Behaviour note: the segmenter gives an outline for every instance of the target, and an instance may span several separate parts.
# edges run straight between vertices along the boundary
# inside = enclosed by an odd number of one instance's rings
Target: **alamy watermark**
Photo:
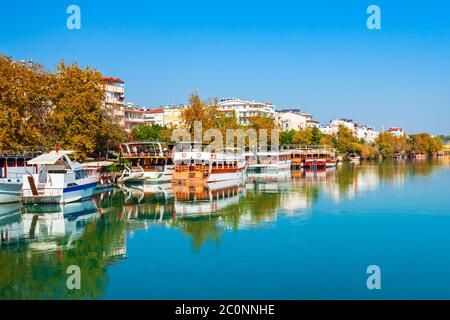
[[[381,28],[381,10],[379,6],[371,4],[367,9],[366,13],[370,15],[367,19],[366,24],[368,29],[371,30],[380,30]]]
[[[247,147],[259,147],[260,149],[266,149],[275,150],[279,149],[280,139],[280,130],[276,128],[272,129],[261,129],[257,130],[252,128],[244,129],[225,129],[225,137],[222,130],[216,128],[208,129],[204,132],[201,121],[194,121],[193,136],[187,128],[179,128],[174,130],[172,134],[172,140],[176,143],[191,142],[200,143],[206,146],[206,150],[213,152],[223,150],[224,148],[231,149],[235,148],[243,150]]]
[[[69,290],[80,290],[81,288],[81,270],[79,266],[75,265],[70,265],[67,269],[66,273],[69,274],[68,279],[67,277],[66,285]]]
[[[80,30],[81,28],[81,10],[79,6],[77,5],[71,5],[67,7],[66,12],[69,15],[66,21],[66,25],[69,30]]]
[[[370,265],[369,267],[368,265],[366,272],[369,276],[366,283],[368,289],[371,290],[381,290],[381,268],[377,265]]]

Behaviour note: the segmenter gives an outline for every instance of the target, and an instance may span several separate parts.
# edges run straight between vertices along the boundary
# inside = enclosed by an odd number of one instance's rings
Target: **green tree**
[[[311,144],[314,145],[320,145],[321,139],[323,135],[317,127],[313,127],[309,130],[311,130]]]
[[[305,146],[311,145],[312,143],[312,133],[310,129],[308,128],[296,132],[293,137],[293,143]]]
[[[340,124],[338,131],[336,135],[336,146],[335,144],[336,149],[340,154],[347,155],[355,153],[357,154],[361,154],[362,148],[361,144],[355,136],[351,130]]]
[[[281,132],[280,137],[280,145],[289,145],[293,144],[293,138],[296,132],[297,131],[290,129],[292,130],[283,131]]]

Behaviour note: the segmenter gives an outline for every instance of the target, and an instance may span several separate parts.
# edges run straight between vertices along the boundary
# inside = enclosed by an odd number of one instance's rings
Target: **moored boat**
[[[273,174],[277,174],[284,171],[289,171],[291,168],[292,160],[292,156],[290,150],[279,150],[279,148],[270,148],[258,147],[260,148],[255,148],[250,152],[246,153],[245,157],[248,165],[248,177],[259,177],[272,176]]]
[[[98,190],[101,190],[113,187],[115,184],[115,176],[113,172],[110,172],[106,169],[114,165],[114,162],[104,161],[98,161],[96,162],[83,163],[82,165],[87,171],[89,175],[96,177],[98,182],[97,187]]]
[[[23,181],[23,174],[37,172],[37,167],[28,163],[28,161],[40,154],[42,154],[42,150],[38,148],[21,151],[0,151],[0,204],[13,203],[19,203]]]
[[[220,150],[209,150],[208,146],[204,146],[197,143],[181,143],[176,146],[174,154],[174,164],[173,183],[208,183],[231,180],[237,180],[242,179],[246,168],[245,160],[241,150],[234,148],[224,148]]]
[[[328,168],[332,168],[336,167],[337,163],[334,149],[327,147],[309,147],[305,152],[304,168],[308,170],[319,170]]]
[[[354,163],[360,163],[361,159],[361,157],[360,156],[356,154],[353,154],[349,156],[348,155],[347,159],[349,162]]]
[[[119,184],[126,182],[131,183],[164,183],[171,182],[173,173],[173,168],[172,151],[173,145],[160,142],[133,142],[131,143],[126,143],[121,145],[121,157],[124,170],[122,175],[118,180]]]
[[[75,152],[59,150],[44,154],[27,162],[30,164],[40,166],[38,173],[34,174],[27,174],[23,176],[23,182],[21,199],[24,204],[62,204],[79,201],[83,199],[91,198],[94,194],[98,182],[97,177],[88,175],[86,169],[79,163],[70,159],[69,155]]]

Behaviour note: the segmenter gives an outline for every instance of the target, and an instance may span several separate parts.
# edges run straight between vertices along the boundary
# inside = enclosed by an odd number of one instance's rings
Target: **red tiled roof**
[[[158,109],[148,110],[145,111],[148,113],[164,113],[164,109],[162,108]]]
[[[124,83],[125,83],[122,79],[108,76],[103,76],[102,79],[102,81],[107,82]]]

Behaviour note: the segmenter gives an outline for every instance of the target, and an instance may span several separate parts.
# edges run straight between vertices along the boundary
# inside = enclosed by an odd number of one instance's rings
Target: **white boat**
[[[292,163],[292,158],[291,151],[287,150],[273,150],[267,149],[267,150],[260,148],[255,148],[254,150],[245,154],[246,161],[248,165],[247,172],[249,177],[259,177],[272,176],[284,171],[290,171]]]
[[[352,163],[360,163],[361,159],[362,158],[358,155],[352,155],[348,157],[348,160]]]
[[[173,146],[162,142],[134,142],[132,143],[126,143],[121,145],[121,156],[124,169],[122,175],[118,180],[119,183],[148,183],[152,184],[157,183],[162,183],[171,182],[174,168],[172,159],[171,150]]]
[[[198,143],[181,143],[176,146],[174,154],[174,166],[173,183],[210,183],[223,181],[243,179],[246,166],[244,157],[240,149],[234,148],[224,148],[220,150],[210,150],[209,146],[204,146]]]
[[[107,161],[97,161],[95,162],[83,163],[82,165],[87,171],[89,175],[95,176],[98,182],[97,187],[98,190],[102,190],[113,187],[115,184],[115,177],[114,173],[107,171],[107,168],[112,166],[115,163]]]
[[[22,152],[12,151],[6,151],[4,152],[0,152],[0,204],[13,203],[19,203],[23,181],[23,175],[29,173],[37,172],[37,167],[27,162],[37,155],[43,153],[40,151],[26,151]]]
[[[79,201],[84,199],[91,198],[94,194],[98,181],[96,176],[90,176],[82,165],[70,159],[69,155],[74,153],[73,151],[53,151],[28,161],[28,164],[41,166],[37,174],[28,174],[23,176],[23,183],[21,200],[26,204],[61,204]]]

